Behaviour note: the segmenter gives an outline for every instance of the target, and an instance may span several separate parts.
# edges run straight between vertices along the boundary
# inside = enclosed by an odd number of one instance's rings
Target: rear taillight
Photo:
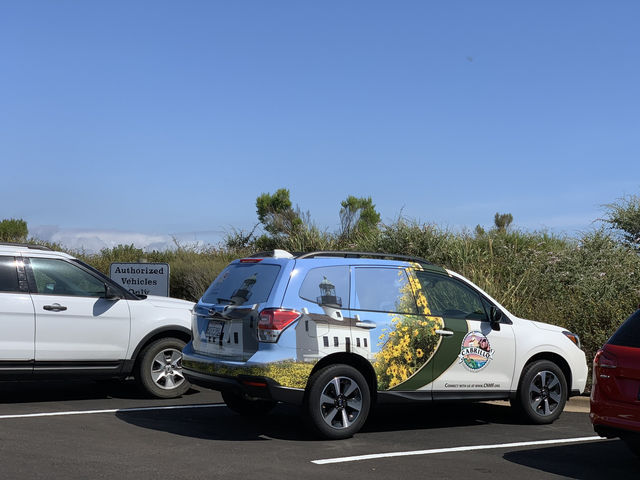
[[[295,321],[300,317],[300,313],[294,310],[274,309],[265,309],[260,312],[258,324],[258,340],[263,342],[276,343],[283,330]]]
[[[610,378],[610,371],[617,368],[617,358],[612,354],[600,348],[596,354],[594,360],[594,377],[603,378]]]

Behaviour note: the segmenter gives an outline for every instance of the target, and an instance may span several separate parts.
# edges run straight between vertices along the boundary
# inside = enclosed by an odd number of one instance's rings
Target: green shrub
[[[511,228],[457,232],[400,218],[395,223],[355,232],[347,236],[323,231],[306,221],[291,234],[258,237],[243,235],[223,248],[203,247],[186,248],[179,245],[170,250],[146,252],[131,245],[122,245],[93,254],[70,252],[107,274],[112,262],[167,262],[170,266],[170,296],[197,301],[216,276],[231,260],[249,255],[257,251],[278,248],[293,252],[324,250],[369,251],[418,256],[462,274],[478,285],[517,316],[563,326],[581,337],[589,363],[598,349],[640,302],[640,256],[632,246],[602,229],[587,233],[576,239],[551,235],[545,232],[523,232]],[[60,245],[50,245],[60,251]]]

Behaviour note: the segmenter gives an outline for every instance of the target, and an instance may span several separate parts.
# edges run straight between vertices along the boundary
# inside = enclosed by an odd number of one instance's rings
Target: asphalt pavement
[[[279,404],[270,415],[259,418],[243,418],[227,409],[217,392],[194,389],[178,400],[155,400],[144,397],[132,384],[87,382],[8,382],[0,384],[0,479],[62,478],[67,479],[109,478],[128,479],[199,479],[232,478],[289,479],[342,478],[359,479],[403,477],[410,478],[498,478],[572,478],[576,479],[637,478],[640,473],[640,461],[627,450],[621,441],[599,439],[588,422],[588,398],[572,399],[563,415],[552,426],[523,425],[504,402],[468,404],[438,404],[378,408],[360,433],[350,439],[339,441],[320,440],[311,435],[302,422],[297,408]]]

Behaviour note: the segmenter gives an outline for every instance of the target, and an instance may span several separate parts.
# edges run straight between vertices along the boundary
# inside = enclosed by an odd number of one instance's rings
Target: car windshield
[[[240,305],[261,303],[267,300],[280,270],[280,266],[271,264],[238,263],[227,266],[214,281],[202,297],[202,303]]]
[[[640,348],[640,310],[638,310],[628,318],[619,328],[610,339],[608,343],[612,345],[631,347]]]

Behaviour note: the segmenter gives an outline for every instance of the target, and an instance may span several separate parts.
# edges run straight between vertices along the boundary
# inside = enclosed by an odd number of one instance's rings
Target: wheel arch
[[[316,363],[307,380],[307,385],[305,389],[305,400],[309,389],[308,387],[310,380],[316,372],[330,365],[339,364],[345,364],[357,369],[365,378],[369,387],[371,399],[371,405],[375,404],[377,393],[377,378],[372,364],[368,360],[361,356],[353,353],[342,352],[332,354],[322,358]]]
[[[138,361],[141,352],[149,345],[158,339],[167,338],[177,338],[187,343],[191,340],[191,331],[184,327],[176,325],[172,326],[161,327],[150,332],[140,340],[129,360],[127,368],[128,373],[133,372],[135,366]]]
[[[524,364],[519,375],[517,387],[515,392],[512,392],[512,397],[515,397],[520,388],[524,376],[523,374],[526,370],[528,366],[537,361],[542,360],[547,360],[557,365],[561,370],[565,378],[567,386],[567,397],[571,394],[572,380],[572,372],[568,362],[559,354],[546,351],[548,352],[540,352],[530,357]]]

